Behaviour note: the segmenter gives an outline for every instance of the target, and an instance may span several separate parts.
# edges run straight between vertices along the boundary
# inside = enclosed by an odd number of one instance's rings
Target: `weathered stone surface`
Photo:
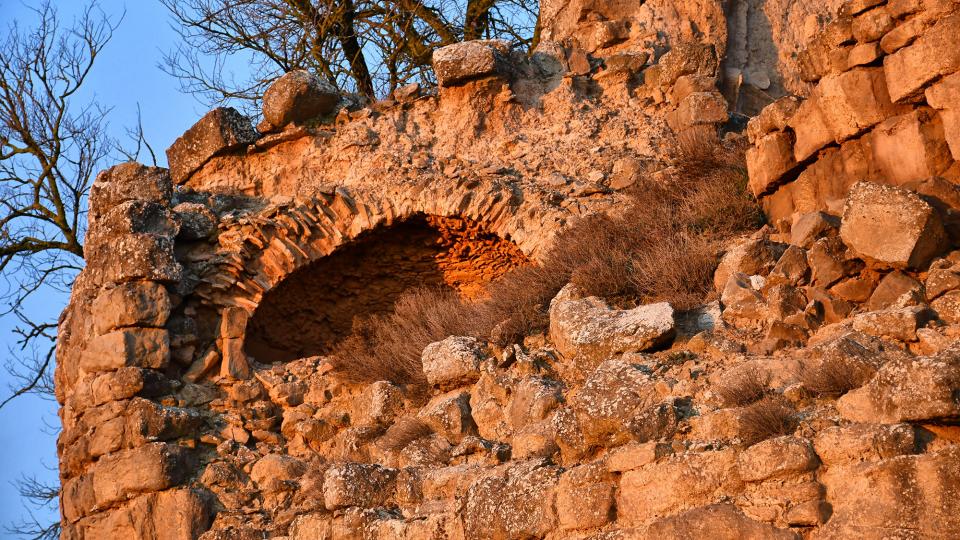
[[[949,146],[954,159],[960,159],[960,72],[947,76],[925,90],[926,102],[932,107],[940,110],[939,116],[943,124],[944,134],[945,139]]]
[[[884,69],[891,98],[895,103],[921,93],[925,85],[943,75],[949,74],[960,70],[960,52],[955,45],[955,38],[960,32],[960,13],[942,19],[925,32],[911,45],[897,51],[884,59]]]
[[[329,467],[324,475],[323,486],[323,495],[324,505],[328,510],[332,510],[354,506],[368,508],[382,505],[392,498],[396,479],[397,471],[374,464],[346,463]]]
[[[741,273],[748,275],[765,275],[775,266],[787,247],[786,244],[778,243],[762,237],[750,237],[737,242],[725,252],[714,274],[714,287],[717,292],[722,292],[726,286],[732,274]]]
[[[668,303],[645,305],[629,310],[610,309],[601,299],[594,297],[583,297],[574,285],[566,285],[550,303],[550,338],[557,350],[566,357],[573,359],[585,368],[591,368],[615,353],[643,351],[661,344],[673,337],[675,331],[674,310]]]
[[[210,237],[215,234],[217,230],[218,218],[210,208],[203,204],[184,202],[177,205],[172,209],[180,223],[178,238],[186,240],[202,240]]]
[[[833,515],[819,533],[818,537],[834,540],[853,537],[873,539],[889,538],[893,535],[905,537],[928,538],[948,538],[953,530],[960,530],[957,490],[960,485],[960,451],[955,446],[937,452],[915,456],[900,456],[876,462],[868,462],[829,470],[822,480],[827,487],[828,500],[833,508]]]
[[[809,249],[818,239],[836,234],[839,229],[840,221],[838,217],[819,211],[800,214],[794,220],[791,230],[790,244],[806,249]]]
[[[761,326],[769,318],[770,312],[761,293],[754,284],[750,277],[743,273],[736,273],[730,276],[726,286],[723,290],[721,297],[722,315],[724,321],[737,325],[755,323]]]
[[[286,73],[273,82],[263,95],[263,112],[264,121],[272,130],[279,129],[291,123],[300,123],[333,112],[339,100],[339,94],[336,88],[328,82],[305,70],[297,70]]]
[[[895,308],[858,314],[853,318],[853,328],[866,334],[878,337],[885,337],[907,342],[916,340],[916,331],[934,317],[932,313],[926,306],[909,306],[901,308]]]
[[[867,302],[866,309],[873,311],[881,310],[892,306],[901,307],[923,303],[925,299],[923,285],[918,281],[900,271],[894,271],[883,277]]]
[[[194,540],[209,528],[212,518],[212,501],[210,497],[198,490],[184,488],[141,495],[115,511],[97,515],[80,521],[72,529],[79,532],[72,533],[70,527],[64,529],[64,537],[72,538],[71,534],[76,534],[83,538],[121,538],[135,540]]]
[[[478,40],[449,45],[435,50],[433,54],[433,67],[439,86],[452,86],[476,78],[498,74],[503,68],[505,57],[509,52],[509,43],[499,40]]]
[[[817,105],[835,141],[839,143],[857,135],[897,113],[898,109],[891,104],[887,91],[882,68],[856,68],[840,74],[827,76],[821,79],[814,94]]]
[[[103,290],[93,303],[94,324],[98,334],[104,334],[112,330],[124,327],[163,327],[170,313],[171,303],[167,290],[162,285],[151,282],[128,282]]]
[[[144,368],[163,369],[167,366],[170,356],[169,336],[165,329],[122,329],[105,334],[91,340],[80,358],[80,367],[87,372],[108,371],[130,366]]]
[[[163,490],[180,482],[188,475],[189,457],[185,450],[177,446],[164,443],[151,443],[144,446],[123,451],[102,458],[84,474],[68,481],[64,486],[64,517],[72,522],[99,509],[105,508],[141,493]]]
[[[946,247],[946,236],[939,217],[932,207],[916,195],[902,189],[865,182],[861,182],[854,186],[845,207],[840,233],[843,240],[852,250],[865,259],[895,268],[922,267]]]
[[[736,459],[734,450],[724,450],[678,455],[622,474],[617,501],[619,518],[629,524],[642,524],[656,518],[677,514],[691,508],[717,502],[725,493],[730,494],[738,489],[736,477]],[[671,478],[670,482],[664,482],[663,478]]]
[[[137,280],[148,280],[174,284],[182,278],[183,268],[175,259],[172,240],[169,236],[146,233],[124,235],[92,238],[85,247],[85,256],[88,265],[94,269],[91,277],[101,284],[106,284]]]
[[[546,465],[540,461],[534,460],[501,467],[472,483],[466,493],[462,514],[466,539],[497,538],[527,538],[544,536],[556,526],[556,516],[553,503],[559,476],[558,468]]]
[[[747,132],[750,142],[755,143],[768,134],[782,131],[787,125],[790,119],[796,112],[798,107],[800,106],[801,100],[794,96],[784,96],[763,109],[760,113],[749,120],[747,126]]]
[[[902,455],[915,454],[917,441],[914,428],[908,424],[896,424],[890,425],[866,423],[860,423],[843,426],[834,426],[821,431],[813,441],[817,454],[827,466],[842,465],[867,461],[878,461]]]
[[[960,413],[960,355],[956,348],[951,348],[933,357],[906,358],[892,361],[882,366],[873,379],[865,386],[846,394],[838,402],[838,409],[845,418],[857,422],[872,422],[895,423],[907,421],[934,421],[957,418]]]
[[[419,413],[418,417],[431,426],[435,432],[440,434],[453,444],[459,443],[464,436],[476,433],[476,426],[471,415],[469,392],[457,390],[434,397]]]
[[[800,537],[790,530],[779,529],[769,524],[755,521],[745,516],[740,509],[729,503],[720,503],[690,510],[678,515],[660,519],[647,526],[637,538],[645,540],[682,540],[698,538],[709,538],[713,540],[794,540]]]
[[[478,367],[483,355],[483,348],[476,338],[468,337],[460,337],[452,336],[441,341],[433,343],[424,348],[422,358],[423,370],[429,384],[443,388],[454,388],[475,382],[479,379],[479,372]]]
[[[748,150],[746,156],[751,191],[757,196],[762,195],[775,188],[797,165],[793,153],[793,137],[791,132],[776,132],[765,136],[756,141],[755,146]]]
[[[213,156],[253,143],[258,137],[249,120],[234,109],[227,107],[220,107],[209,112],[173,143],[166,153],[170,169],[170,175],[174,183],[181,184],[187,181],[189,177]]]
[[[921,181],[930,177],[943,174],[953,163],[949,148],[944,137],[943,125],[939,116],[933,114],[931,110],[926,108],[920,108],[911,112],[890,118],[878,124],[874,130],[864,137],[864,142],[870,154],[870,163],[877,171],[879,180],[885,183],[899,185]]]
[[[815,98],[810,98],[802,102],[788,124],[795,134],[794,154],[796,162],[804,162],[820,149],[834,141],[834,137],[824,114],[819,107]]]
[[[614,503],[615,486],[612,477],[601,464],[590,464],[570,469],[562,474],[556,489],[556,503],[559,528],[567,530],[591,529],[603,526],[611,520]]]
[[[786,436],[767,440],[752,446],[738,456],[737,463],[740,476],[743,480],[750,482],[767,480],[772,478],[787,477],[815,469],[819,465],[819,461],[809,440],[791,436]]]
[[[630,436],[627,427],[636,414],[655,404],[659,399],[655,387],[655,383],[643,368],[624,359],[611,359],[601,364],[589,376],[583,386],[571,400],[571,404],[579,419],[585,440],[589,444],[611,447],[627,442]]]
[[[127,162],[113,167],[98,174],[90,190],[89,202],[90,206],[89,220],[93,222],[120,203],[134,200],[164,204],[169,202],[172,192],[172,183],[168,172],[164,169],[156,167],[149,167],[133,162]]]

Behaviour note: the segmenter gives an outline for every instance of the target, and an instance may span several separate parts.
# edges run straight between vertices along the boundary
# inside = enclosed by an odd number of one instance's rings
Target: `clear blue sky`
[[[126,10],[126,15],[92,71],[81,99],[96,98],[100,103],[113,109],[109,117],[110,127],[115,137],[124,137],[124,127],[135,124],[137,104],[140,104],[146,137],[157,153],[158,163],[165,164],[164,150],[187,128],[206,112],[206,107],[190,96],[181,94],[177,81],[157,68],[164,51],[171,49],[179,37],[171,30],[169,15],[158,0],[99,0],[103,11],[116,19]],[[28,396],[16,400],[0,411],[0,537],[4,536],[2,526],[23,517],[24,509],[11,482],[23,474],[33,474],[52,480],[56,479],[56,431],[59,427],[56,403]],[[40,4],[35,0],[0,0],[0,32],[5,33],[8,23],[15,19],[32,26],[32,15],[26,7]],[[46,294],[37,298],[31,308],[38,315],[57,317],[67,300],[63,295]],[[53,0],[66,26],[86,0]],[[0,319],[0,355],[15,341],[10,333],[13,321]],[[0,374],[0,387],[6,395],[6,372]]]

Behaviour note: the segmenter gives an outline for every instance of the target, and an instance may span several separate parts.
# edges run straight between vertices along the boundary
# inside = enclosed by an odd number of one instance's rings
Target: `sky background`
[[[176,45],[178,37],[171,27],[168,13],[158,0],[100,0],[101,9],[113,19],[123,18],[112,39],[98,58],[79,98],[79,103],[94,99],[112,110],[108,116],[111,135],[118,138],[125,137],[125,127],[135,126],[138,103],[141,110],[144,133],[157,155],[158,164],[165,165],[164,150],[208,109],[191,96],[180,93],[178,82],[159,68],[163,53]],[[0,410],[0,537],[4,537],[3,526],[22,519],[26,511],[12,482],[25,474],[56,482],[56,434],[59,427],[56,402],[25,395]],[[35,17],[28,8],[40,4],[35,0],[0,0],[0,31],[5,37],[10,21],[17,20],[25,27],[34,27]],[[34,315],[55,319],[67,301],[66,295],[47,293],[36,297],[30,309]],[[86,2],[82,0],[51,0],[61,15],[61,24],[66,27]],[[0,355],[16,344],[11,331],[14,321],[0,317]],[[4,370],[0,375],[0,389],[5,398],[9,380]],[[37,514],[41,520],[58,520],[57,513]]]

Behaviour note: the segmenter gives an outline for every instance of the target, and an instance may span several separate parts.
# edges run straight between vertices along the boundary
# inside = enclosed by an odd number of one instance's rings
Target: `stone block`
[[[451,336],[441,341],[429,344],[423,351],[421,359],[424,373],[430,385],[446,389],[454,388],[476,382],[479,378],[479,364],[484,355],[483,348],[475,338]]]
[[[847,63],[848,68],[851,69],[860,66],[871,64],[881,57],[881,52],[879,42],[871,42],[859,44],[853,47],[849,52]]]
[[[328,82],[305,70],[296,70],[284,74],[271,84],[263,94],[263,121],[273,130],[281,128],[291,123],[300,123],[333,112],[339,100],[339,94],[336,88]]]
[[[175,283],[181,280],[183,269],[174,256],[173,240],[168,236],[145,233],[132,234],[108,237],[91,238],[85,247],[86,266],[92,282],[100,285],[138,280],[147,280],[165,283]]]
[[[581,426],[586,444],[601,447],[613,447],[628,442],[631,438],[629,427],[637,414],[660,402],[655,383],[641,368],[623,359],[615,357],[602,363],[587,378],[583,386],[570,400],[571,406],[575,412]]]
[[[243,349],[243,338],[224,338],[220,340],[221,354],[221,365],[220,376],[228,379],[239,380],[245,380],[252,377],[252,369],[248,358]]]
[[[93,303],[92,308],[95,329],[98,334],[104,334],[112,330],[125,327],[163,327],[170,315],[171,305],[169,294],[164,286],[154,282],[144,281],[122,283],[116,286],[102,290]]]
[[[842,142],[863,132],[884,120],[906,110],[893,106],[888,95],[882,68],[856,68],[843,73],[827,76],[821,79],[815,91],[815,102],[835,141]]]
[[[559,468],[545,465],[544,460],[531,460],[517,464],[506,465],[485,475],[471,483],[464,498],[461,514],[467,538],[543,538],[558,525],[554,503],[556,487],[560,473]]]
[[[171,540],[193,540],[209,529],[212,518],[212,500],[200,491],[186,488],[182,488],[138,496],[120,508],[81,520],[77,528],[82,531],[82,538],[92,539],[96,538],[109,539],[113,538]]]
[[[109,371],[125,367],[137,367],[163,370],[168,365],[170,356],[169,336],[166,330],[161,329],[140,328],[117,330],[92,339],[80,356],[80,368],[86,372]]]
[[[238,307],[228,307],[223,310],[221,319],[220,332],[220,337],[225,338],[243,338],[245,334],[247,324],[250,314],[246,309]]]
[[[195,172],[212,157],[255,142],[258,136],[249,119],[234,109],[227,107],[219,107],[209,112],[174,142],[166,152],[172,180],[177,184],[183,184]]]
[[[791,477],[816,469],[819,465],[819,461],[809,440],[792,436],[785,436],[766,440],[750,447],[738,456],[737,461],[740,477],[744,480],[750,482],[764,481],[769,479]]]
[[[350,507],[371,508],[381,506],[393,497],[397,474],[397,470],[383,467],[375,464],[345,463],[332,466],[325,471],[323,482],[323,499],[325,507],[329,510],[334,510]]]
[[[496,75],[504,71],[509,53],[509,43],[502,40],[477,40],[453,44],[434,50],[432,62],[438,83],[442,87],[453,86],[477,78]]]
[[[562,530],[592,529],[604,526],[611,520],[613,511],[615,486],[608,471],[601,464],[589,464],[573,468],[563,473],[557,485],[557,507],[558,525]]]
[[[694,92],[688,95],[681,101],[676,109],[667,115],[668,124],[674,131],[679,132],[690,127],[700,125],[722,123],[728,121],[727,102],[720,93],[715,92]]]
[[[470,393],[466,391],[454,391],[434,397],[419,413],[418,417],[433,428],[433,431],[443,436],[452,444],[458,444],[465,436],[475,434],[477,429],[471,415],[470,400]]]
[[[955,160],[960,160],[960,72],[945,77],[930,87],[924,92],[928,104],[932,107],[940,110],[939,116],[943,124],[944,136]]]
[[[947,238],[939,216],[933,208],[916,194],[900,188],[865,182],[854,185],[844,209],[840,234],[846,245],[862,258],[880,265],[896,268],[921,268],[947,247]]]
[[[861,43],[865,43],[877,41],[893,28],[895,24],[893,19],[884,7],[881,7],[861,13],[853,19],[851,28],[854,38]]]
[[[896,103],[920,95],[927,84],[944,75],[960,71],[960,47],[956,47],[956,39],[960,32],[960,12],[943,18],[916,39],[914,43],[884,58],[884,70],[891,99]]]
[[[755,521],[746,516],[738,507],[730,503],[722,503],[705,506],[654,521],[646,527],[638,538],[664,540],[684,540],[696,538],[708,538],[712,540],[795,540],[799,537],[791,530],[779,529],[768,523]]]
[[[772,132],[781,131],[786,127],[790,119],[795,113],[800,105],[801,100],[794,96],[786,96],[777,100],[764,108],[758,115],[753,117],[748,121],[747,128],[748,137],[751,143],[754,143],[765,135]]]
[[[794,154],[796,162],[804,162],[822,148],[834,142],[834,137],[825,117],[818,106],[815,97],[802,102],[788,124],[795,134]]]
[[[866,461],[878,461],[898,456],[916,453],[917,440],[913,426],[906,424],[894,424],[890,425],[871,423],[858,423],[841,426],[832,426],[818,433],[814,441],[814,446],[820,459],[829,466],[844,465]]]
[[[749,181],[749,186],[754,195],[758,197],[774,189],[798,166],[794,158],[793,143],[793,134],[789,132],[774,132],[757,140],[754,147],[748,149],[746,156]]]
[[[871,154],[870,160],[886,183],[898,185],[919,181],[943,174],[954,162],[945,138],[944,127],[940,117],[928,108],[921,108],[905,114],[891,118],[877,125],[875,129],[863,139]]]
[[[116,205],[133,200],[158,203],[165,206],[169,203],[172,193],[172,184],[170,176],[166,169],[155,167],[148,167],[135,162],[128,162],[117,165],[99,173],[91,187],[89,198],[90,212],[88,218],[92,224]]]

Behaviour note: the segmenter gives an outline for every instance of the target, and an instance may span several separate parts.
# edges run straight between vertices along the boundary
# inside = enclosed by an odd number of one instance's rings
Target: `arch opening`
[[[244,345],[245,352],[263,363],[282,362],[313,355],[327,354],[343,339],[349,335],[356,317],[390,313],[402,293],[416,287],[450,288],[468,299],[483,296],[485,285],[514,268],[530,262],[514,243],[487,230],[480,222],[466,218],[418,214],[404,220],[367,231],[329,255],[293,272],[265,294],[248,323]]]

